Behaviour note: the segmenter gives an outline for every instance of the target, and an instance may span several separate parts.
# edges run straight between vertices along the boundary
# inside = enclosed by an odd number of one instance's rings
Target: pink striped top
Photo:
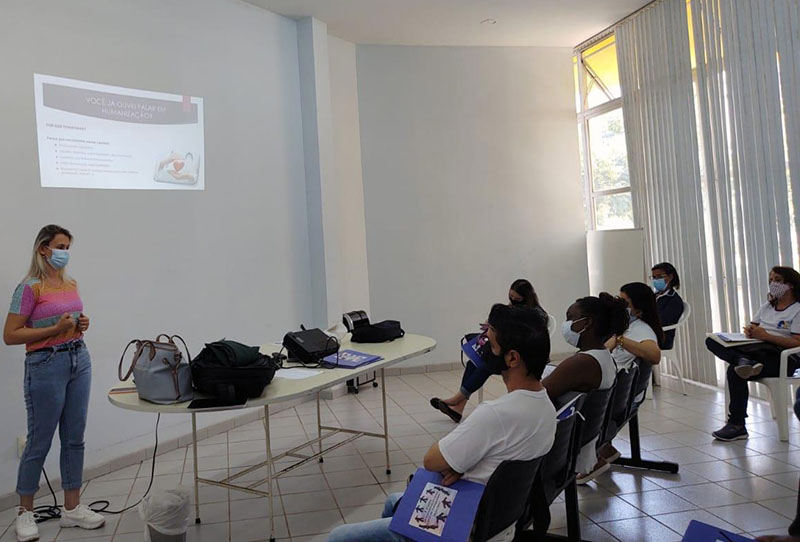
[[[28,279],[19,285],[13,294],[9,313],[28,317],[25,327],[34,328],[42,328],[55,325],[63,314],[70,313],[76,321],[83,310],[83,305],[78,290],[76,282],[65,282],[62,287],[56,288],[48,286],[38,279]],[[35,343],[26,344],[26,350],[31,351],[59,345],[82,337],[82,333],[75,328]]]

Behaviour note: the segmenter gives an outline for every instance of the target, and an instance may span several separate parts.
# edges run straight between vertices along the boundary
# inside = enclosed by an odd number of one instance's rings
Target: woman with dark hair
[[[737,346],[726,347],[711,338],[706,340],[706,346],[714,355],[728,363],[727,380],[730,397],[728,421],[724,427],[712,433],[716,439],[726,441],[745,439],[749,436],[745,426],[746,411],[749,395],[748,380],[778,376],[781,352],[785,349],[800,347],[800,274],[792,268],[776,266],[770,272],[768,302],[763,304],[744,330],[745,336],[762,342]],[[788,375],[792,374],[800,365],[796,355],[789,358]]]
[[[580,350],[563,361],[547,376],[542,380],[550,398],[554,401],[566,393],[574,391],[583,392],[608,389],[614,385],[617,371],[614,359],[605,344],[611,337],[623,335],[630,325],[626,302],[607,293],[603,292],[597,297],[590,296],[579,299],[567,309],[566,320],[562,326],[562,332],[565,342]],[[590,473],[596,461],[596,439],[587,444],[581,449],[576,468],[577,473]]]
[[[677,291],[680,287],[680,278],[675,267],[670,262],[661,262],[652,267],[651,273],[653,289],[656,295],[656,301],[661,325],[666,326],[677,324],[684,311],[683,301]],[[674,329],[664,333],[664,338],[661,343],[661,347],[665,350],[670,350],[673,346],[675,334]]]
[[[660,323],[655,296],[651,288],[643,283],[637,282],[626,284],[620,288],[620,299],[625,301],[630,318],[627,330],[622,334],[610,338],[605,345],[612,354],[618,371],[628,371],[638,358],[651,365],[657,365],[661,359],[661,345],[664,339],[664,333]],[[597,462],[589,473],[577,477],[577,484],[584,484],[596,478],[610,468],[610,464],[620,456],[620,452],[610,443],[597,450]],[[635,400],[640,401],[647,388],[640,391]]]
[[[460,389],[457,393],[448,399],[432,398],[429,403],[436,409],[442,412],[457,423],[461,421],[464,409],[471,395],[482,387],[491,375],[485,368],[477,366],[471,362],[466,362]],[[547,314],[541,306],[537,295],[531,283],[525,279],[517,279],[512,284],[508,293],[509,305],[527,307],[540,311],[543,316],[547,319]],[[468,340],[474,338],[475,335],[467,335]],[[485,323],[482,327],[482,331],[486,332]]]
[[[512,284],[509,291],[509,304],[516,306],[524,306],[532,308],[541,309],[538,297],[531,283],[525,279],[517,279]]]

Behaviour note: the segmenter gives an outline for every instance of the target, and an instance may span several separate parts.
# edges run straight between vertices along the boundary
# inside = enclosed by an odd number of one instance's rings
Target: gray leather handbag
[[[193,394],[190,366],[188,362],[191,358],[185,342],[180,336],[161,334],[154,340],[133,340],[126,347],[120,360],[118,375],[121,381],[125,381],[133,375],[138,394],[141,399],[158,404],[172,404],[192,400]],[[123,377],[123,361],[128,350],[132,345],[136,346],[133,361],[127,373]],[[186,360],[174,340],[179,339],[186,352]]]

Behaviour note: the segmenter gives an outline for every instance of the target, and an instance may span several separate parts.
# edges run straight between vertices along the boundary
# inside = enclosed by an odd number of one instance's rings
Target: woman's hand
[[[89,317],[82,313],[78,316],[77,326],[79,332],[84,333],[88,330],[90,323]]]
[[[769,339],[770,335],[763,327],[759,326],[752,326],[752,324],[749,328],[749,334],[747,331],[745,332],[748,337],[759,340],[766,341]]]
[[[72,330],[76,327],[76,322],[73,318],[71,314],[65,312],[60,318],[54,327],[57,334],[61,334]]]

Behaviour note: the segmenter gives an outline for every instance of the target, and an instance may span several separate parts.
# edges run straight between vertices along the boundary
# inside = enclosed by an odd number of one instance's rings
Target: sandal
[[[450,419],[456,423],[460,423],[462,419],[462,414],[459,413],[451,408],[439,398],[432,398],[430,401],[431,406],[436,409],[447,415]]]

